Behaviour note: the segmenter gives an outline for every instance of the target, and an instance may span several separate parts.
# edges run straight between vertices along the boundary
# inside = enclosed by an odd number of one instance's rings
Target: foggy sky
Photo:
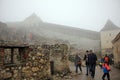
[[[5,22],[23,21],[26,17],[30,16],[32,13],[36,13],[44,22],[47,22],[52,23],[65,25],[75,27],[86,29],[88,29],[96,31],[100,31],[101,28],[103,28],[107,20],[109,19],[115,24],[120,27],[120,0],[0,0],[0,21]]]

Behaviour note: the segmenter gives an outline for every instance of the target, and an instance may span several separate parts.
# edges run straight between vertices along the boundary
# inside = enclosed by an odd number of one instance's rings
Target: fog
[[[0,21],[5,22],[13,22],[22,21],[27,17],[31,15],[32,13],[36,13],[41,19],[44,22],[46,22],[58,24],[75,27],[85,29],[96,31],[100,31],[104,26],[108,19],[110,20],[116,25],[120,27],[120,15],[119,17],[120,11],[120,0],[0,0]]]

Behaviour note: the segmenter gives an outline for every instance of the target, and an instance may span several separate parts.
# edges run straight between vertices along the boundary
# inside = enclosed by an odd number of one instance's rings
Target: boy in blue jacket
[[[105,80],[106,75],[107,75],[107,79],[110,80],[110,76],[109,72],[110,70],[110,66],[105,62],[102,67],[104,74],[103,73],[102,79]]]

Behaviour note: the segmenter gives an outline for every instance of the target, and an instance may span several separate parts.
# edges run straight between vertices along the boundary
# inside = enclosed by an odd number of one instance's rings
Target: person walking
[[[94,51],[90,50],[90,55],[89,53],[88,59],[90,67],[90,69],[91,77],[94,78],[95,74],[95,70],[97,58],[96,54],[92,52]]]
[[[89,62],[88,61],[89,51],[87,50],[85,55],[84,58],[86,66],[86,74],[88,77],[89,69]]]
[[[79,68],[82,73],[81,62],[81,58],[77,55],[79,54],[76,54],[75,59],[75,61],[76,73],[78,73],[78,66]]]
[[[105,80],[106,75],[107,77],[107,79],[110,80],[110,76],[109,71],[111,70],[109,64],[106,62],[105,62],[102,67],[103,69],[104,75],[103,73],[102,79]]]
[[[110,59],[108,55],[106,54],[105,53],[104,62],[107,63],[109,66],[110,62]]]

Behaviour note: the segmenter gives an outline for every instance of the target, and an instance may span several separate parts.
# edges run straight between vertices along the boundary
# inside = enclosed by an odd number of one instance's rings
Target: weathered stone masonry
[[[4,54],[0,56],[3,57],[3,62],[1,63],[0,70],[0,80],[6,79],[9,80],[9,79],[16,80],[46,80],[50,78],[51,78],[51,73],[52,69],[50,63],[52,61],[54,62],[53,69],[54,74],[59,73],[63,75],[63,76],[69,72],[68,56],[68,46],[65,44],[55,44],[53,45],[39,45],[25,46],[21,48],[21,46],[18,46],[14,49],[10,50],[8,49],[4,50],[5,52],[3,53],[2,50],[4,48],[0,48],[0,54],[1,54]],[[8,60],[4,60],[5,54],[7,54],[7,56],[9,52]],[[6,62],[8,64],[3,64]],[[9,46],[12,47],[16,47],[14,46]],[[12,55],[9,54],[11,53]],[[1,60],[2,62],[2,59]]]
[[[0,70],[1,68],[0,72],[1,76],[0,74],[0,78],[1,80],[4,79],[8,79],[10,78],[14,80],[40,80],[40,79],[42,80],[43,77],[44,79],[49,77],[50,75],[50,68],[49,55],[49,51],[45,49],[43,49],[37,46],[37,47],[35,46],[33,46],[28,49],[30,50],[26,56],[26,59],[21,59],[24,60],[19,62],[21,63],[17,63],[1,64]],[[25,57],[25,55],[24,55],[20,57]],[[17,60],[13,60],[14,63]]]

